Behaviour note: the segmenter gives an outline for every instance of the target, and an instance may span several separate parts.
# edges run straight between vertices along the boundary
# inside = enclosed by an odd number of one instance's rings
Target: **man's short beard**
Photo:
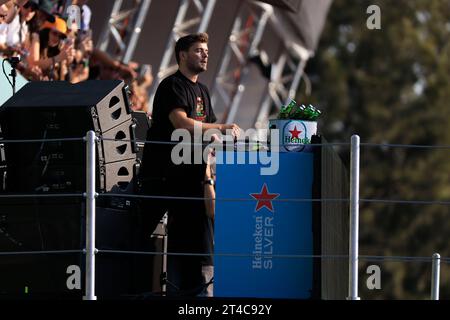
[[[188,62],[186,66],[189,71],[195,74],[199,74],[206,71],[207,70],[206,66],[205,68],[200,67]]]

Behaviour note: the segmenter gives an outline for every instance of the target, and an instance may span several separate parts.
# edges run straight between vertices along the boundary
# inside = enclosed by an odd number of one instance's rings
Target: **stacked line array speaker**
[[[66,82],[30,82],[0,108],[0,122],[4,139],[9,140],[41,140],[55,139],[50,141],[5,144],[7,171],[5,191],[13,193],[82,192],[85,188],[85,172],[86,146],[82,140],[70,141],[55,141],[62,138],[83,138],[90,129],[105,138],[97,144],[97,188],[98,192],[131,193],[133,188],[132,178],[138,167],[136,160],[136,153],[130,140],[134,139],[134,124],[128,104],[126,89],[124,83],[118,80],[109,81],[89,81],[74,85]]]
[[[68,199],[29,198],[2,200],[0,206],[0,252],[5,253],[19,252],[23,254],[4,255],[0,256],[0,299],[22,298],[27,299],[75,299],[80,300],[85,292],[85,256],[80,249],[85,247],[85,205],[82,200]],[[100,251],[96,256],[96,294],[99,299],[118,298],[134,298],[152,291],[153,283],[152,275],[153,261],[151,256],[111,253],[104,252],[101,250],[146,251],[153,251],[153,243],[149,236],[144,239],[139,216],[134,212],[122,209],[98,207],[96,211],[97,228],[96,233],[96,248]],[[65,253],[30,253],[38,251],[55,251],[69,251]]]
[[[134,193],[134,184],[139,166],[139,154],[144,146],[131,142],[137,132],[141,140],[148,126],[148,119],[142,114],[137,115],[135,120],[128,104],[128,93],[123,81],[107,81],[89,81],[75,85],[65,82],[30,82],[0,108],[0,124],[4,140],[43,140],[38,142],[33,141],[4,143],[4,157],[6,165],[6,179],[2,179],[2,190],[8,194],[37,194],[80,193],[85,191],[86,179],[86,145],[83,140],[57,141],[62,138],[83,138],[90,129],[104,138],[97,143],[96,156],[96,190],[100,193],[129,194]],[[100,197],[97,202],[96,248],[100,250],[96,257],[96,293],[99,298],[132,297],[152,290],[153,260],[152,256],[111,253],[106,253],[101,250],[154,251],[154,241],[150,238],[151,230],[144,230],[142,213],[134,209],[127,197]],[[80,250],[85,247],[85,203],[82,198],[42,197],[7,199],[3,196],[0,200],[0,252],[20,252],[58,250]],[[61,298],[80,298],[84,292],[85,254],[69,252],[60,254],[38,254],[4,255],[0,257],[0,297]]]

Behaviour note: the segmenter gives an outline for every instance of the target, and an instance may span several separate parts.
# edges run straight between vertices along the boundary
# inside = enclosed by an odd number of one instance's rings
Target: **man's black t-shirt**
[[[152,118],[152,125],[147,136],[147,141],[157,141],[170,142],[172,134],[175,129],[169,119],[169,115],[174,109],[181,108],[185,110],[189,118],[206,123],[215,123],[216,117],[211,107],[211,99],[207,87],[199,82],[195,83],[186,78],[179,70],[176,73],[168,77],[161,82],[156,92],[154,100]],[[144,148],[144,161],[151,161],[152,174],[158,174],[166,177],[172,175],[178,176],[179,171],[186,171],[185,165],[175,166],[170,158],[173,145],[155,144],[151,143]],[[147,168],[143,167],[145,171],[144,176],[148,176]],[[190,166],[192,171],[197,166]],[[157,158],[154,154],[158,154]],[[203,176],[199,178],[203,180]]]
[[[174,128],[169,119],[170,112],[177,108],[183,108],[186,112],[188,117],[201,122],[210,123],[214,123],[216,118],[211,107],[211,101],[207,87],[199,82],[195,83],[191,81],[179,71],[163,80],[159,86],[155,95],[153,112],[152,117],[152,134],[153,138],[158,138],[169,142]]]
[[[155,94],[152,117],[152,125],[147,136],[148,141],[170,142],[174,128],[169,118],[169,114],[176,108],[181,108],[185,110],[189,118],[206,123],[212,123],[217,120],[211,107],[210,95],[206,86],[200,83],[195,83],[191,81],[178,71],[161,82]],[[204,194],[204,188],[203,183],[206,167],[205,163],[199,164],[186,164],[176,165],[172,162],[171,153],[174,145],[166,144],[150,143],[145,146],[144,150],[142,170],[143,189],[146,193],[171,196],[203,198]],[[205,212],[205,205],[203,200],[169,200],[164,202],[169,210],[169,251],[177,252],[212,253],[212,241],[213,235],[211,222]],[[201,260],[203,264],[212,265],[212,259],[208,257]],[[161,180],[165,182],[161,185],[157,182]],[[192,153],[191,160],[195,160]]]

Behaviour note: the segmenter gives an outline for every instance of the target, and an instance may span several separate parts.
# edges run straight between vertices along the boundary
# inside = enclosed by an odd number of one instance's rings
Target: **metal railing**
[[[417,201],[375,199],[359,199],[360,150],[361,146],[401,147],[410,148],[410,147],[427,149],[431,146],[419,145],[379,144],[360,143],[360,136],[354,135],[351,139],[351,143],[333,143],[315,144],[316,147],[327,146],[350,146],[351,150],[350,195],[350,199],[273,199],[274,202],[350,202],[349,219],[350,223],[349,238],[349,255],[269,255],[273,258],[282,259],[349,259],[348,300],[359,300],[358,291],[358,261],[390,261],[423,262],[432,264],[431,289],[430,299],[439,300],[440,278],[440,269],[441,263],[450,264],[450,257],[441,257],[437,252],[430,257],[386,256],[375,256],[359,255],[359,205],[364,202],[387,203],[431,204],[450,205],[450,201],[417,200]],[[82,194],[77,193],[57,194],[34,194],[0,195],[0,198],[53,197],[84,197],[86,201],[86,248],[78,250],[0,252],[0,256],[12,255],[57,254],[78,253],[83,252],[86,256],[85,294],[82,299],[89,300],[96,300],[95,289],[95,254],[102,253],[156,255],[226,256],[241,257],[253,257],[257,254],[228,253],[224,254],[205,254],[162,252],[148,252],[113,250],[98,250],[95,246],[96,232],[96,198],[100,196],[105,197],[119,196],[125,198],[144,198],[152,199],[156,198],[199,201],[209,199],[202,197],[169,197],[111,193],[98,195],[95,190],[96,180],[96,144],[100,139],[107,140],[115,140],[98,137],[90,130],[84,138],[53,139],[41,140],[1,140],[0,143],[11,143],[53,141],[77,141],[84,140],[86,144],[86,192]],[[242,198],[213,198],[217,201],[254,201],[254,199]],[[131,141],[148,143],[175,144],[179,142]],[[450,146],[434,146],[434,148],[445,149],[450,149]],[[259,257],[265,254],[258,254]],[[119,140],[123,142],[127,140]]]

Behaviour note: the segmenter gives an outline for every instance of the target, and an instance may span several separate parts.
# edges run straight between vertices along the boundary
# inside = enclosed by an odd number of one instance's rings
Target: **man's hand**
[[[134,79],[137,77],[137,73],[130,67],[127,65],[119,63],[117,66],[119,74],[125,79]]]
[[[240,135],[242,130],[239,126],[233,123],[231,124],[224,124],[221,131],[222,131],[223,134],[231,134],[234,139],[240,138],[239,137]]]
[[[211,141],[210,142],[218,144],[222,144],[223,143],[223,139],[216,134],[212,134],[211,139]]]
[[[83,53],[90,54],[92,53],[93,49],[93,42],[91,38],[86,38],[82,40],[80,44],[80,49]]]
[[[74,54],[75,56],[75,51],[71,42],[65,42],[62,46],[59,54],[57,55],[59,56],[57,62],[61,62],[65,60],[73,60]]]
[[[169,117],[172,124],[175,129],[186,129],[193,133],[194,133],[194,127],[200,125],[201,125],[202,131],[203,132],[210,129],[215,129],[219,131],[223,134],[228,134],[232,136],[235,141],[240,135],[242,130],[238,125],[234,124],[222,124],[206,123],[202,123],[193,119],[188,117],[186,111],[182,108],[175,108],[170,112]],[[217,136],[215,137],[210,137],[213,139],[218,138]],[[214,141],[218,141],[217,139]]]

